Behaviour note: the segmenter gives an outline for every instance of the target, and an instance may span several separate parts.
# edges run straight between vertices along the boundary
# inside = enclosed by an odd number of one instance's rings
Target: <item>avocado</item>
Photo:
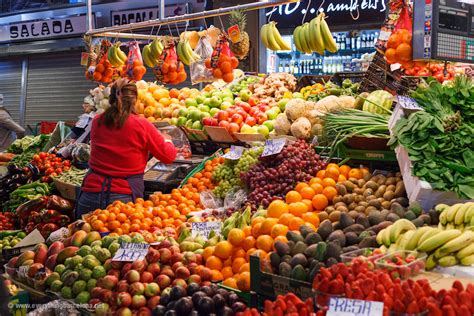
[[[310,270],[309,279],[312,280],[314,279],[317,274],[318,274],[320,269],[323,267],[325,267],[325,264],[321,262],[317,262],[314,267]]]
[[[373,226],[378,224],[383,221],[380,211],[373,211],[369,213],[368,218],[367,216],[370,226]]]
[[[307,281],[307,276],[304,267],[300,265],[296,265],[292,270],[290,276],[293,280],[294,279],[302,281]]]
[[[346,239],[345,235],[341,230],[337,230],[330,234],[328,238],[327,239],[328,242],[335,241],[337,241],[341,247],[344,247],[346,244]]]
[[[396,214],[394,213],[390,213],[387,217],[387,219],[386,217],[387,221],[394,222],[398,220],[399,219],[401,218]]]
[[[412,211],[417,217],[421,215],[423,210],[419,202],[417,201],[412,201],[408,207],[408,210]]]
[[[300,232],[304,239],[305,237],[306,239],[306,236],[310,233],[314,232],[314,230],[310,227],[305,225],[301,225],[303,226],[300,226]]]
[[[371,226],[369,221],[366,215],[364,214],[358,214],[357,219],[356,217],[355,223],[359,224],[367,228]]]
[[[340,225],[341,228],[343,229],[355,223],[353,219],[346,213],[341,213],[339,221]]]
[[[359,238],[356,233],[352,232],[348,232],[346,233],[345,234],[346,244],[344,244],[348,246],[356,244],[359,242]]]
[[[424,225],[425,223],[422,218],[418,217],[420,218],[417,218],[413,220],[412,219],[412,223],[417,227],[420,227]]]
[[[424,215],[420,215],[418,218],[422,219],[426,225],[431,225],[432,221],[431,216],[428,214],[422,214]]]
[[[336,258],[332,257],[328,258],[325,262],[326,266],[329,267],[338,263],[338,260]]]
[[[407,207],[409,204],[409,202],[407,198],[405,197],[398,197],[394,200],[398,203],[403,207]]]
[[[332,223],[328,220],[324,220],[320,225],[317,231],[317,233],[321,236],[322,240],[326,240],[327,237],[333,232],[333,228]]]
[[[312,245],[317,243],[322,240],[321,236],[317,233],[315,232],[311,232],[313,233],[309,233],[305,238],[305,243],[308,245]]]
[[[275,269],[277,269],[281,261],[281,257],[275,252],[271,252],[270,256],[270,260],[271,266]]]
[[[291,267],[293,267],[293,268],[298,265],[300,265],[304,267],[306,267],[307,263],[307,260],[305,255],[301,253],[294,255],[290,262]]]
[[[356,232],[354,233],[359,234],[366,229],[365,228],[365,227],[359,224],[354,224],[350,226],[345,228],[343,231],[345,232],[343,233],[350,232]]]
[[[311,258],[315,258],[317,253],[317,244],[313,244],[309,246],[308,246],[305,251],[304,254],[306,257]]]
[[[302,235],[294,231],[291,231],[291,230],[287,232],[286,237],[288,240],[289,241],[293,241],[295,243],[299,241],[304,241],[304,239]]]
[[[343,248],[342,251],[342,253],[346,253],[360,249],[357,245],[351,245],[353,246],[348,246]]]
[[[285,262],[281,262],[278,269],[278,274],[285,277],[290,277],[292,271],[291,266],[290,264]]]
[[[431,225],[438,225],[439,223],[439,215],[440,213],[434,210],[430,210],[428,213],[429,217],[430,215],[431,221]]]
[[[337,259],[335,260],[340,260],[340,255],[342,250],[340,245],[337,243],[333,242],[329,242],[327,245],[326,252],[325,251],[324,261],[331,257]]]
[[[290,254],[290,247],[286,244],[279,240],[275,242],[274,246],[276,251],[280,257],[285,255]]]
[[[378,247],[377,241],[376,240],[376,236],[370,236],[372,237],[367,237],[361,240],[358,246],[360,247],[358,248]]]
[[[293,256],[297,254],[303,254],[307,247],[307,245],[302,241],[298,241],[294,247],[291,251],[291,255],[293,255]]]
[[[405,217],[406,219],[411,221],[415,219],[416,217],[417,219],[417,217],[414,212],[410,210],[411,211],[407,211],[405,214]]]
[[[321,261],[324,259],[327,247],[327,243],[323,241],[322,241],[317,244],[316,257],[317,260]]]

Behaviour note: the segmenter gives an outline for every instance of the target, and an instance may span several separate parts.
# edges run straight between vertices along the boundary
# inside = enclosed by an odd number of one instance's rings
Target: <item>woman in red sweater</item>
[[[99,208],[103,209],[109,204],[117,200],[125,202],[133,201],[137,198],[143,197],[144,187],[143,175],[150,153],[164,163],[172,163],[176,156],[176,150],[171,141],[165,139],[150,122],[134,113],[134,108],[137,101],[137,88],[135,84],[123,79],[114,83],[109,100],[111,106],[102,114],[96,116],[92,122],[91,135],[91,153],[89,163],[89,171],[84,180],[77,206],[77,217]]]

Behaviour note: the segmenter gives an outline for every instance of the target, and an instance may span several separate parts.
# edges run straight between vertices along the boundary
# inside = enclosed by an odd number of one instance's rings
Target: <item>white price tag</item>
[[[222,156],[223,157],[226,159],[234,160],[238,160],[242,155],[245,148],[241,146],[237,146],[231,145],[230,149],[227,153]]]
[[[387,41],[390,37],[392,33],[387,31],[381,31],[379,35],[379,40],[383,41]]]
[[[86,114],[84,114],[80,116],[79,119],[76,124],[75,127],[80,128],[85,128],[89,122],[90,116]]]
[[[120,248],[117,251],[115,255],[112,260],[115,261],[139,261],[144,259],[148,252],[150,245],[145,243],[122,243]]]
[[[18,275],[23,278],[26,278],[28,273],[29,267],[29,266],[24,265],[26,266],[20,266],[18,269]]]
[[[419,105],[418,107],[417,101],[412,98],[404,96],[398,96],[397,99],[397,101],[399,104],[403,109],[416,110],[423,110]]]
[[[268,156],[280,153],[285,145],[286,143],[286,138],[275,138],[277,139],[272,139],[266,140],[263,152],[261,156],[262,157]]]
[[[390,67],[390,69],[392,72],[401,68],[402,65],[398,63],[394,63],[396,64],[391,64]]]
[[[350,299],[339,297],[330,297],[329,308],[326,315],[329,316],[383,316],[383,308],[384,304],[381,302]]]
[[[193,222],[191,228],[192,236],[195,237],[199,234],[200,235],[205,239],[207,239],[211,231],[213,231],[217,234],[219,235],[221,234],[222,222],[219,222],[216,221],[212,222]]]

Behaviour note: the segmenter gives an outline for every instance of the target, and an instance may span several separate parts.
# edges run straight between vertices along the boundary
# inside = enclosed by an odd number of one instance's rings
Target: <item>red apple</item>
[[[120,270],[114,269],[110,269],[112,270],[109,270],[107,274],[110,275],[114,276],[118,278],[120,278],[120,274],[121,274]]]
[[[224,128],[228,129],[230,124],[228,121],[220,121],[218,124],[218,126]]]
[[[172,255],[171,251],[169,249],[165,248],[161,248],[160,250],[159,248],[160,258],[160,262],[163,263],[168,263]]]
[[[140,260],[132,263],[132,269],[138,271],[139,273],[143,273],[141,272],[145,271],[146,266],[146,262],[144,260]]]
[[[159,251],[153,248],[149,248],[149,250],[145,258],[146,258],[147,262],[150,264],[158,262],[159,258],[160,260],[160,255]]]
[[[153,309],[158,305],[159,305],[160,298],[161,297],[157,295],[152,297],[147,300],[147,304],[148,308]]]
[[[254,117],[250,116],[247,116],[246,120],[245,121],[246,124],[250,126],[252,126],[256,125],[257,121]]]
[[[154,278],[152,273],[147,271],[143,271],[145,272],[142,272],[140,279],[140,281],[144,283],[148,283],[152,282]]]
[[[180,279],[179,278],[175,279],[172,283],[172,286],[180,286],[184,288],[188,287],[187,286],[187,284],[185,280],[184,279]]]
[[[137,316],[152,316],[151,308],[145,306],[138,308]],[[147,304],[148,306],[148,303]]]
[[[228,129],[230,133],[235,133],[239,132],[240,128],[238,124],[236,123],[230,123]]]
[[[228,113],[230,119],[235,113],[236,115],[237,111],[234,107],[233,107],[229,108],[226,110]]]
[[[128,291],[132,296],[135,295],[140,295],[144,293],[145,289],[145,287],[143,283],[139,282],[135,282],[131,284],[128,290]]]
[[[237,114],[241,115],[243,120],[245,120],[248,115],[247,112],[246,113],[243,109],[239,109],[237,112]]]
[[[249,111],[249,115],[254,116],[255,118],[255,114],[258,110],[259,111],[257,107],[252,107]]]
[[[201,278],[200,276],[196,274],[193,274],[189,276],[188,280],[188,284],[195,283],[200,284],[201,282]]]
[[[122,307],[118,309],[114,314],[116,316],[132,316],[132,311],[127,307]]]
[[[132,298],[130,294],[126,292],[119,292],[117,295],[117,305],[120,307],[125,307],[130,306],[132,299]]]
[[[243,110],[248,113],[251,109],[251,105],[250,104],[246,102],[242,102],[241,105],[240,105]]]
[[[132,297],[132,301],[131,305],[133,309],[137,309],[146,306],[146,299],[144,295],[135,295]]]
[[[155,278],[159,273],[160,273],[161,269],[160,265],[157,263],[152,263],[148,265],[147,270],[148,272],[152,273]]]
[[[125,280],[120,280],[117,284],[114,290],[117,292],[127,292],[129,287],[128,282]]]
[[[227,111],[221,110],[219,111],[218,111],[216,115],[217,115],[218,122],[219,121],[226,121],[229,117],[229,113]]]
[[[171,282],[171,278],[169,276],[162,274],[155,279],[155,281],[159,286],[162,290],[170,286]]]
[[[252,96],[251,96],[248,101],[248,104],[251,106],[255,106],[257,104],[258,100],[256,97]]]
[[[237,113],[235,114],[233,114],[232,117],[232,122],[235,123],[239,124],[242,123],[243,119],[242,115],[241,115]]]
[[[267,122],[268,118],[266,114],[264,113],[260,113],[262,114],[259,114],[257,118],[258,124],[263,124],[266,120]]]
[[[180,266],[182,267],[178,267],[175,271],[176,277],[182,279],[187,279],[190,275],[190,271],[184,266]]]

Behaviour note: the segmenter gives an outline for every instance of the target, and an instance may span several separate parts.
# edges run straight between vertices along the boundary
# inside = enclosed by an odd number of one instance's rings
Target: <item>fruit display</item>
[[[309,22],[307,22],[300,26],[296,27],[293,33],[294,44],[295,44],[297,50],[303,53],[309,54],[315,52],[322,56],[325,50],[332,53],[336,53],[338,50],[336,43],[332,35],[328,25],[325,19],[325,14],[322,12]]]
[[[299,298],[293,293],[287,293],[289,294],[277,296],[274,302],[270,300],[265,300],[263,307],[263,315],[312,315],[315,311],[313,299],[309,298],[304,301]],[[253,308],[248,308],[243,312],[238,312],[235,316],[239,316],[254,315],[259,316],[260,314],[257,309]]]
[[[239,94],[241,90],[248,89],[253,84],[261,81],[263,79],[259,77],[250,76],[246,76],[236,83],[233,84],[229,87],[232,93],[237,94]]]
[[[426,255],[421,255],[416,252],[410,251],[397,251],[379,259],[375,263],[377,268],[389,274],[393,280],[394,279],[398,278],[405,279],[418,275],[420,271],[424,270],[425,266]]]
[[[117,68],[118,69],[122,67],[127,61],[127,55],[120,49],[121,43],[119,42],[115,42],[115,43],[111,45],[107,51],[107,59],[111,65]]]
[[[230,12],[229,16],[228,21],[231,26],[235,25],[239,28],[240,36],[239,41],[235,42],[231,40],[230,43],[230,48],[232,52],[238,59],[242,60],[246,58],[249,52],[250,46],[250,40],[249,35],[246,31],[247,21],[247,16],[243,11],[239,10],[235,10]]]
[[[144,63],[144,64],[150,68],[153,68],[157,63],[164,49],[164,45],[163,44],[159,39],[155,38],[152,42],[144,46],[142,51],[142,55]]]
[[[3,237],[0,241],[0,250],[5,249],[9,249],[14,247],[26,236],[25,232],[20,231]],[[12,228],[6,228],[8,229],[2,228],[4,229],[0,228],[0,230],[7,230]]]
[[[212,71],[215,79],[221,79],[228,84],[234,80],[233,70],[237,68],[239,63],[238,59],[235,57],[230,49],[226,36],[223,34],[221,34],[212,54],[205,62],[205,66]]]
[[[276,27],[276,23],[272,21],[267,24],[262,25],[260,32],[261,39],[266,48],[275,51],[288,51],[292,49],[289,44],[285,42],[280,33]]]
[[[183,186],[184,189],[189,189],[191,192],[196,193],[214,189],[214,185],[212,181],[212,177],[214,172],[224,163],[225,159],[222,157],[215,157],[214,159],[206,161],[204,164],[204,169],[192,175],[186,182]]]
[[[56,154],[52,154],[44,152],[37,153],[33,156],[32,165],[37,166],[40,172],[43,176],[40,181],[48,183],[52,182],[52,178],[60,174],[64,171],[68,171],[71,167],[71,161],[62,159],[62,158],[57,156]]]

